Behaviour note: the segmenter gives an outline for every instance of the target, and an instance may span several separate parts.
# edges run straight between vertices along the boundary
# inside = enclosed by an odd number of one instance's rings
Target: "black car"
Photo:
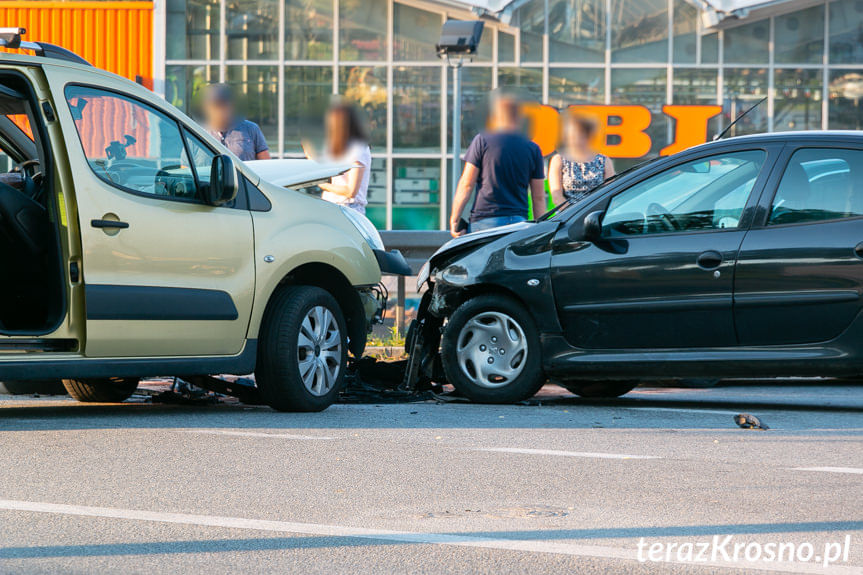
[[[640,381],[706,377],[857,376],[863,374],[863,178],[863,134],[852,132],[809,132],[746,136],[713,142],[641,165],[607,182],[587,199],[557,208],[549,218],[463,236],[446,244],[426,263],[418,282],[429,284],[408,337],[409,382],[424,378],[447,381],[476,402],[511,402],[531,397],[548,378],[585,397],[610,397],[625,394]]]

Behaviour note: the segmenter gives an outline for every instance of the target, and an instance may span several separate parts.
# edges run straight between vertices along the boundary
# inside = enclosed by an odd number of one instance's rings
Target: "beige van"
[[[62,379],[69,394],[82,401],[121,401],[133,393],[141,377],[162,375],[181,376],[201,385],[255,400],[279,410],[317,411],[333,403],[344,381],[348,352],[361,356],[371,324],[380,319],[385,302],[380,273],[408,273],[407,264],[398,252],[385,252],[378,232],[364,216],[284,186],[322,179],[346,169],[283,160],[280,186],[263,180],[185,115],[143,87],[89,65],[55,45],[22,42],[35,56],[0,54],[0,149],[9,159],[0,180],[0,381]],[[228,384],[206,374],[246,374],[255,372],[256,387]],[[17,32],[0,29],[0,45],[15,46],[20,40]]]

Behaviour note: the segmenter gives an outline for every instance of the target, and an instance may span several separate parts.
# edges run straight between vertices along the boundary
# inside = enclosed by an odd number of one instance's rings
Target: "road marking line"
[[[863,474],[863,468],[834,467],[824,466],[826,467],[803,467],[793,468],[793,470],[802,471],[829,472],[836,473],[859,474]]]
[[[203,429],[199,430],[177,430],[182,433],[201,434],[215,435],[236,436],[273,438],[284,439],[307,440],[333,440],[337,438],[326,436],[303,435],[297,434],[273,433],[242,431],[219,430],[213,429]]]
[[[443,545],[565,555],[619,560],[638,561],[638,550],[629,548],[561,543],[538,540],[526,540],[428,532],[410,532],[352,527],[347,526],[264,520],[219,516],[156,512],[140,510],[8,500],[0,500],[0,509],[5,510],[154,522],[250,530],[331,537],[346,537],[412,544]],[[677,565],[732,568],[761,571],[796,573],[815,573],[835,575],[855,575],[860,573],[860,566],[831,566],[826,569],[819,563],[758,563],[726,561],[694,562],[668,561]]]
[[[612,453],[603,453],[581,452],[556,450],[498,447],[500,448],[476,448],[477,451],[510,453],[555,456],[588,458],[611,459],[662,459],[658,456],[618,454]]]

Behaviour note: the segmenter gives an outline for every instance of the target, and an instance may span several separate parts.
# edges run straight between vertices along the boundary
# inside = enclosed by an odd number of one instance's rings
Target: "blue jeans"
[[[469,224],[468,231],[469,233],[491,229],[511,224],[520,223],[526,221],[526,218],[522,216],[500,216],[496,217],[489,217],[480,219]]]

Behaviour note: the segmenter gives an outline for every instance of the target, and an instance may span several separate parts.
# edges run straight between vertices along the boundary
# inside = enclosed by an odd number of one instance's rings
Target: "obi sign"
[[[651,125],[651,112],[647,107],[636,105],[574,105],[569,109],[596,119],[598,126],[595,144],[597,151],[613,158],[638,158],[650,153],[652,142],[645,130]],[[708,121],[722,112],[719,105],[667,105],[662,108],[663,113],[674,121],[674,135],[672,143],[660,150],[660,155],[670,155],[707,141]],[[560,113],[555,107],[538,104],[527,104],[523,110],[528,119],[531,138],[540,146],[543,155],[547,155],[557,149],[560,138]],[[615,143],[609,144],[609,136],[613,137]]]

